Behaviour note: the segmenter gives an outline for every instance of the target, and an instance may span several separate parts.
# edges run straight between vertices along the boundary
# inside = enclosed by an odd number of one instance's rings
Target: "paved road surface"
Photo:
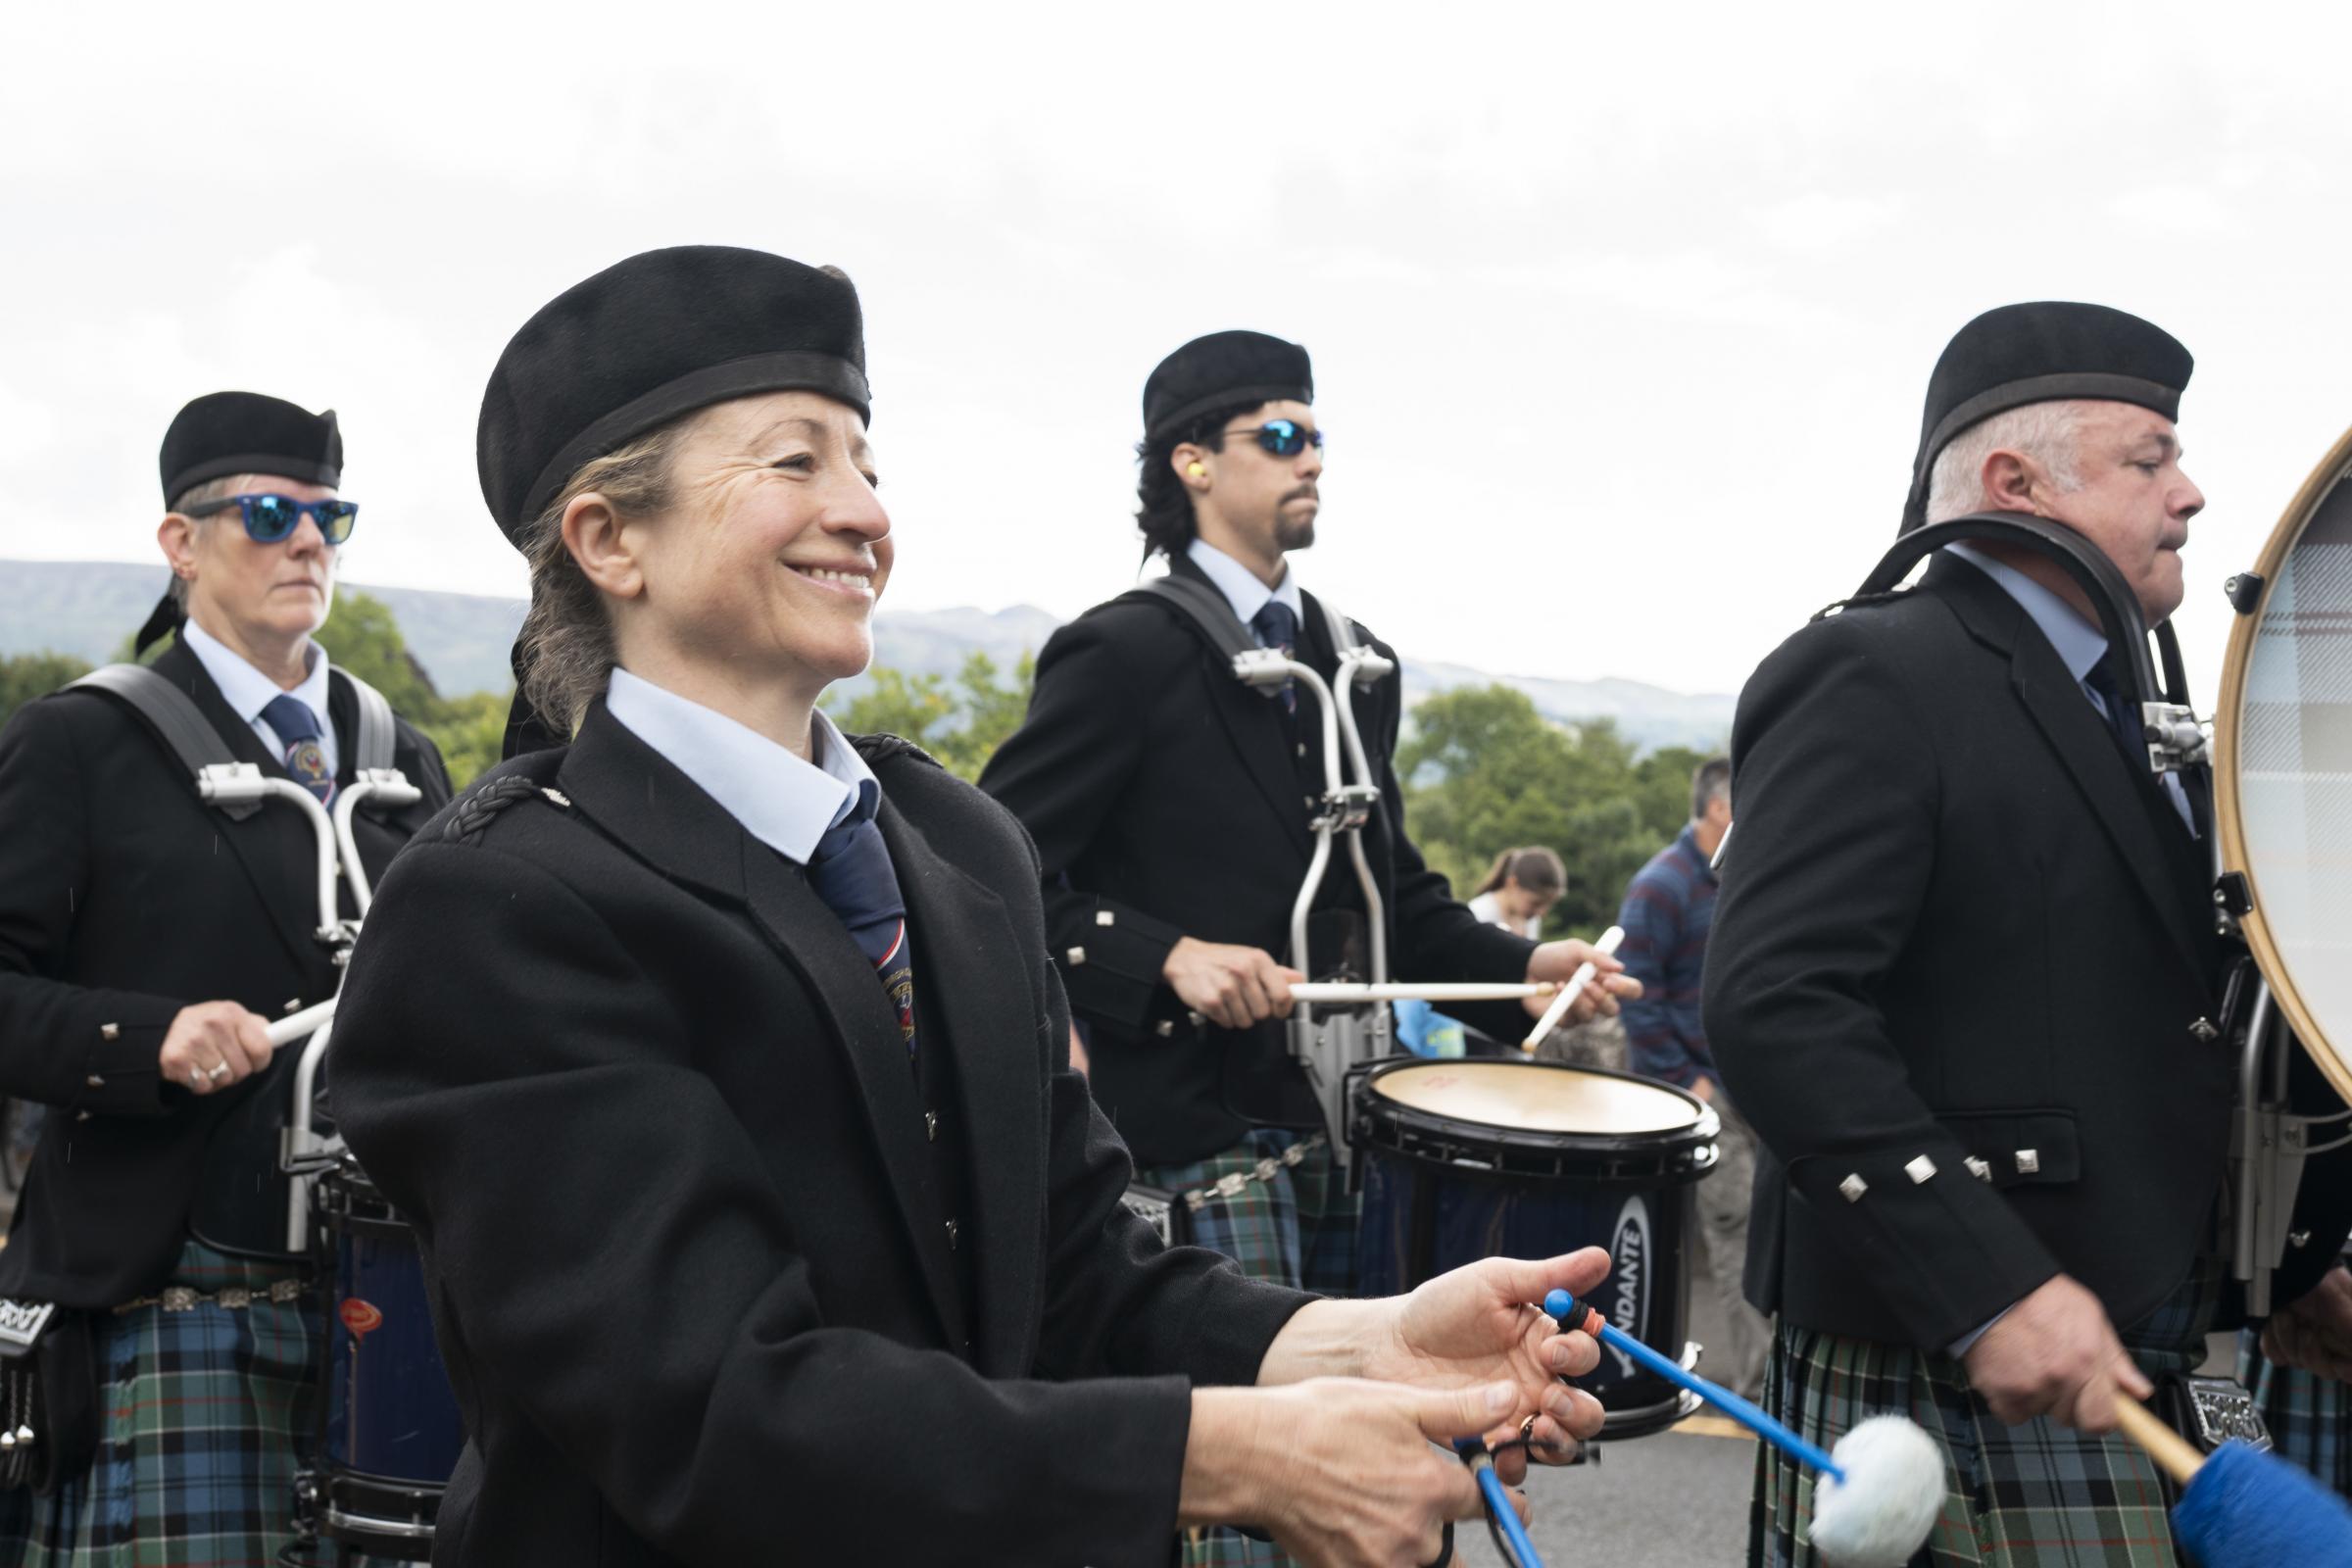
[[[1548,1568],[1739,1568],[1744,1561],[1754,1448],[1752,1440],[1673,1432],[1601,1446],[1597,1464],[1535,1469],[1529,1493],[1536,1514],[1530,1536]],[[1463,1558],[1470,1568],[1506,1568],[1480,1524],[1463,1528]],[[1703,1344],[1720,1340],[1719,1319],[1694,1287],[1691,1337]]]

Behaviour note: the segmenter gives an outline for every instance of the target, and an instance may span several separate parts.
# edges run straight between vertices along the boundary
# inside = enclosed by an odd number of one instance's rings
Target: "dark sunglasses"
[[[1307,444],[1322,450],[1326,440],[1321,429],[1307,429],[1289,419],[1274,419],[1254,428],[1237,427],[1223,432],[1228,435],[1252,435],[1263,450],[1275,456],[1297,456]]]
[[[182,509],[185,515],[198,518],[211,515],[234,506],[240,509],[244,529],[253,541],[266,544],[280,542],[291,536],[306,514],[315,520],[325,543],[338,546],[347,541],[355,527],[358,503],[340,499],[309,503],[278,494],[246,494],[209,501]]]

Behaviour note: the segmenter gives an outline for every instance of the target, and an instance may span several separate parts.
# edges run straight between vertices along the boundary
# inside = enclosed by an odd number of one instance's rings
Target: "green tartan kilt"
[[[1185,1213],[1177,1220],[1183,1240],[1235,1257],[1246,1275],[1328,1295],[1353,1295],[1358,1200],[1347,1193],[1344,1174],[1327,1145],[1312,1152],[1296,1166],[1279,1168],[1267,1181],[1250,1181],[1232,1198],[1212,1198],[1201,1209]],[[1137,1183],[1177,1193],[1203,1188],[1230,1174],[1251,1172],[1263,1159],[1277,1157],[1302,1136],[1289,1131],[1257,1128],[1237,1145],[1200,1162],[1138,1170]],[[1229,1529],[1201,1531],[1187,1541],[1183,1558],[1186,1568],[1277,1568],[1295,1561],[1272,1545]]]
[[[243,1309],[210,1303],[172,1313],[151,1304],[101,1317],[95,1328],[100,1439],[90,1467],[44,1497],[23,1489],[0,1492],[0,1562],[15,1568],[275,1568],[280,1550],[292,1543],[293,1473],[315,1446],[325,1343],[323,1307],[315,1288],[292,1302],[271,1302],[264,1294]],[[207,1295],[237,1286],[258,1291],[303,1271],[299,1262],[238,1260],[189,1241],[167,1281]]]
[[[2126,1439],[2089,1437],[2041,1418],[2013,1428],[1994,1419],[1955,1359],[1897,1345],[1836,1336],[1781,1323],[1766,1371],[1766,1408],[1825,1449],[1869,1414],[1898,1413],[1918,1424],[1944,1452],[1946,1492],[1942,1512],[1912,1568],[2180,1568],[2168,1515],[2174,1496],[2151,1461]],[[1809,1538],[1814,1476],[1775,1446],[1759,1443],[1751,1513],[1749,1568],[1819,1568]],[[2202,1359],[2204,1332],[2219,1307],[2221,1269],[2207,1262],[2149,1317],[2119,1334],[2140,1367],[2151,1376],[2189,1371]]]

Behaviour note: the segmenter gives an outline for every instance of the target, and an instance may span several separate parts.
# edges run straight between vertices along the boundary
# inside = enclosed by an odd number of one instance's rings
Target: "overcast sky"
[[[0,124],[0,557],[155,561],[156,444],[189,396],[243,386],[340,411],[362,524],[344,570],[361,581],[519,595],[525,577],[480,503],[471,447],[481,386],[507,336],[555,292],[635,250],[689,241],[747,244],[848,270],[866,302],[876,442],[900,545],[891,606],[1036,604],[1066,617],[1133,579],[1133,445],[1142,380],[1160,355],[1200,331],[1249,325],[1309,346],[1331,442],[1319,543],[1300,573],[1415,658],[1557,677],[1628,676],[1685,690],[1729,690],[1810,611],[1851,589],[1894,533],[1930,366],[1951,331],[1983,308],[2023,298],[2089,298],[2150,316],[2197,355],[2180,428],[2211,509],[2195,525],[2183,624],[2201,690],[2215,687],[2227,618],[2217,584],[2253,559],[2296,486],[2352,416],[2352,134],[2344,12],[2166,4],[1800,7],[946,6],[827,6],[16,8]]]

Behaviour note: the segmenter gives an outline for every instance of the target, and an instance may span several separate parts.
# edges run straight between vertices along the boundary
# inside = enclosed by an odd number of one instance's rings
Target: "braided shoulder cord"
[[[542,793],[541,786],[521,775],[509,775],[490,782],[463,796],[443,828],[443,840],[452,843],[477,843],[492,818],[517,801]]]

